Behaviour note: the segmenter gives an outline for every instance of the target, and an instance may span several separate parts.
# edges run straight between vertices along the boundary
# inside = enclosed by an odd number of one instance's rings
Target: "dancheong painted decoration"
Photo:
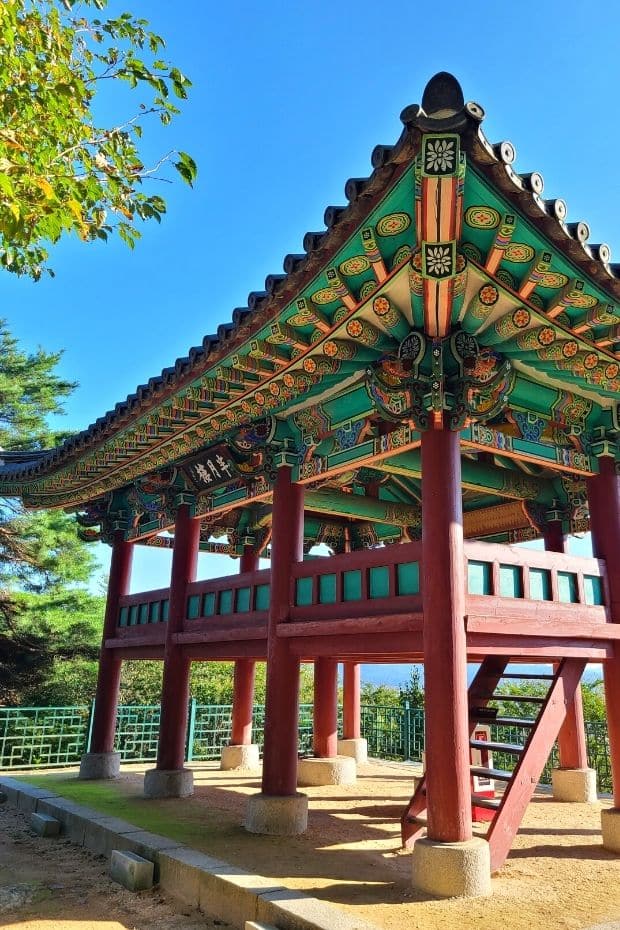
[[[564,201],[545,198],[542,175],[517,171],[513,145],[485,139],[481,106],[465,102],[458,81],[444,72],[428,82],[421,104],[402,112],[403,132],[395,145],[375,147],[370,176],[346,181],[346,204],[325,209],[325,230],[304,235],[304,254],[285,256],[283,274],[273,274],[210,336],[84,431],[50,452],[6,454],[0,470],[1,494],[21,496],[27,506],[75,510],[81,535],[112,544],[113,558],[91,757],[83,770],[110,763],[120,664],[126,658],[163,658],[162,718],[157,768],[146,775],[146,794],[189,791],[183,753],[189,662],[226,658],[236,662],[232,750],[248,750],[254,662],[267,660],[268,689],[262,794],[251,799],[245,824],[260,833],[303,830],[305,808],[297,792],[297,678],[301,659],[315,663],[315,757],[332,761],[359,750],[359,662],[424,661],[426,705],[426,775],[403,814],[403,843],[411,846],[425,826],[433,854],[440,857],[445,844],[472,843],[472,781],[486,786],[473,808],[490,810],[482,872],[500,867],[558,733],[562,771],[588,773],[578,683],[587,661],[604,663],[616,808],[620,803],[620,516],[616,464],[620,425],[620,272],[606,245],[590,243],[587,223],[569,222]],[[549,686],[528,720],[514,720],[524,739],[500,749],[477,736],[494,717],[492,694],[516,660],[553,665],[537,677]],[[171,582],[156,591],[128,595],[131,553],[134,543],[174,549]],[[240,558],[239,576],[196,582],[195,560],[200,549]],[[336,744],[336,668],[345,662],[345,740]],[[592,530],[596,559],[567,556],[565,536]],[[479,764],[495,750],[514,759],[506,771]],[[612,849],[620,831],[611,813],[603,821],[603,841]],[[546,551],[510,547],[533,538],[545,540]],[[468,690],[467,662],[480,666]],[[258,556],[271,557],[271,568],[258,570]],[[415,842],[414,860],[430,852]],[[314,558],[317,543],[330,557]]]

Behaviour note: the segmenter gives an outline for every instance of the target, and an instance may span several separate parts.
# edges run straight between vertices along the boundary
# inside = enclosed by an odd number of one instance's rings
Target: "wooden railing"
[[[556,618],[573,625],[583,624],[585,630],[610,619],[604,562],[530,549],[467,541],[464,546],[466,563],[466,621],[468,631],[487,630],[492,619],[509,625],[517,633],[520,619],[548,624]],[[422,621],[422,543],[414,542],[322,558],[311,558],[292,567],[290,619],[293,623],[403,616]],[[270,569],[190,583],[181,641],[198,641],[203,633],[264,628],[268,617],[270,592]],[[161,633],[168,614],[168,588],[121,597],[119,615],[119,636],[126,638],[155,625]],[[431,570],[440,574],[443,566],[433,564]]]

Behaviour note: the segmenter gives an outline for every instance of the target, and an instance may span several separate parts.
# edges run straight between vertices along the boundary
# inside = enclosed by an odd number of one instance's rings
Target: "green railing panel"
[[[255,609],[258,611],[268,611],[270,604],[270,587],[267,583],[262,585],[257,585],[255,591]]]
[[[501,597],[518,598],[523,598],[521,574],[521,570],[519,566],[501,564],[499,570],[499,592]]]
[[[188,598],[187,607],[187,619],[192,620],[200,617],[202,596],[198,594],[199,595],[192,595]]]
[[[410,562],[408,563],[399,563],[397,566],[397,577],[398,595],[403,596],[420,594],[420,574],[418,562]]]
[[[487,562],[475,561],[473,560],[468,562],[467,571],[468,593],[472,595],[491,595],[492,585],[491,564]]]
[[[362,574],[360,570],[350,570],[343,572],[343,601],[348,602],[362,599]]]
[[[331,604],[336,603],[337,595],[337,591],[336,574],[324,574],[319,576],[319,604]]]
[[[389,568],[386,566],[374,566],[369,569],[369,595],[371,599],[380,598],[385,598],[389,597]]]
[[[540,601],[548,601],[552,600],[551,585],[551,574],[548,569],[530,568],[529,576],[530,594],[530,599]]]
[[[557,572],[558,590],[558,597],[560,602],[565,603],[578,603],[578,595],[577,578],[576,574],[568,572]]]
[[[118,709],[116,727],[115,750],[120,753],[122,761],[148,761],[156,759],[160,717],[160,709],[158,705],[121,705]]]
[[[227,615],[233,612],[233,589],[226,589],[221,591],[220,590],[218,612],[219,615]]]
[[[251,608],[251,587],[237,588],[236,597],[236,602],[235,609],[237,613],[248,612]]]
[[[584,584],[585,600],[587,605],[603,605],[604,603],[603,590],[601,578],[597,576],[584,575]]]
[[[295,602],[296,606],[308,606],[312,605],[313,599],[313,581],[312,577],[302,577],[297,579],[296,584],[296,593]]]

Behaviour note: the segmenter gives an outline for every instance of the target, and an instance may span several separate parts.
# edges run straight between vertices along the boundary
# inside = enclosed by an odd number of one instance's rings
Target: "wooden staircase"
[[[495,871],[503,865],[552,749],[566,714],[566,709],[579,685],[586,663],[584,659],[566,658],[561,660],[553,674],[524,674],[505,671],[511,661],[509,657],[486,657],[469,687],[470,747],[476,749],[512,755],[517,759],[513,771],[476,765],[471,765],[471,775],[503,782],[507,785],[502,795],[496,798],[472,797],[472,805],[493,810],[486,838],[490,846],[491,870]],[[419,817],[426,810],[426,777],[423,775],[401,818],[402,846],[410,848],[427,826]],[[480,723],[523,728],[527,736],[523,743],[489,742],[472,738]],[[545,681],[548,685],[547,695],[498,695],[496,689],[502,679]],[[531,720],[514,716],[500,716],[488,703],[499,699],[504,703],[531,703],[534,714]]]

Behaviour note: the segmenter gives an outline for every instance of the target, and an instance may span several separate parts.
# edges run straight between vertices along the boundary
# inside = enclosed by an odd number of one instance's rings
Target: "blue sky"
[[[426,81],[438,70],[450,70],[461,81],[466,99],[478,101],[486,110],[485,131],[491,142],[509,138],[517,149],[516,170],[542,172],[546,196],[566,199],[569,220],[586,220],[592,229],[591,242],[608,242],[614,260],[620,260],[617,97],[620,84],[620,57],[617,52],[620,9],[614,2],[523,3],[518,7],[489,3],[343,2],[182,2],[128,0],[109,9],[139,11],[167,41],[167,58],[191,77],[194,87],[181,117],[166,130],[146,130],[146,161],[174,147],[189,151],[198,163],[200,176],[193,192],[179,182],[161,187],[169,210],[161,226],[148,224],[133,254],[118,242],[88,246],[71,239],[56,248],[52,262],[57,277],[36,284],[4,275],[1,312],[26,348],[65,349],[61,374],[80,383],[68,404],[62,428],[83,428],[229,318],[234,307],[246,305],[249,291],[262,289],[266,274],[280,272],[283,255],[300,251],[304,232],[322,229],[325,206],[343,203],[346,178],[370,174],[370,154],[376,143],[393,143],[401,132],[399,113],[407,104],[420,101]],[[136,563],[134,591],[167,582],[166,554],[141,550]],[[106,119],[119,122],[134,112],[126,99],[106,101]],[[204,560],[200,576],[224,573],[223,559]]]

